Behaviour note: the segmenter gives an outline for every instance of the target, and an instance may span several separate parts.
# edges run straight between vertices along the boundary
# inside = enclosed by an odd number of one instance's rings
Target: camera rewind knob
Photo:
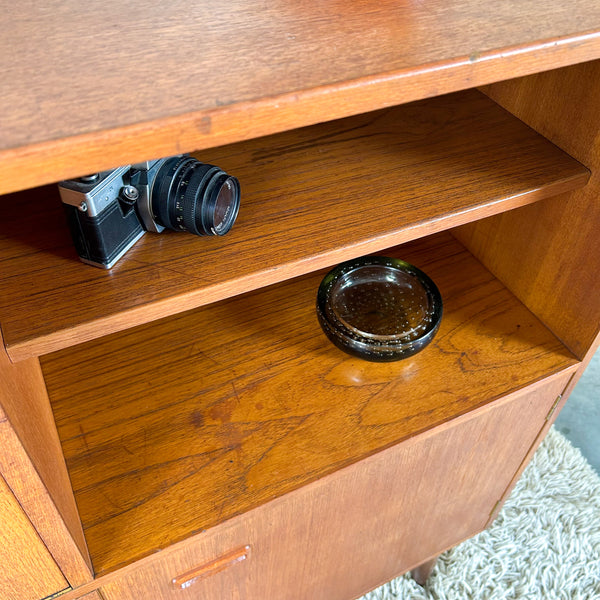
[[[121,188],[118,198],[119,203],[121,207],[124,216],[128,214],[133,208],[135,204],[139,198],[139,192],[136,186],[128,185]]]

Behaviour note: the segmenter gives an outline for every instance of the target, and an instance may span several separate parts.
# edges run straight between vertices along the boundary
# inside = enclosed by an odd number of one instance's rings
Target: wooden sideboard
[[[35,7],[16,4],[5,11],[0,66],[4,84],[0,102],[0,324],[0,496],[0,600],[38,600],[58,595],[66,600],[225,599],[351,600],[397,575],[412,570],[486,527],[493,519],[599,344],[600,298],[600,9],[585,2],[413,2],[229,3],[225,11],[218,3],[78,3],[70,1]],[[243,189],[240,213],[233,230],[219,239],[178,233],[146,234],[110,272],[90,267],[77,260],[55,183],[61,179],[186,151],[237,176]],[[317,286],[326,271],[340,261],[370,253],[399,256],[420,267],[437,282],[444,300],[444,320],[433,343],[414,357],[395,363],[368,363],[342,354],[321,333],[314,310]]]

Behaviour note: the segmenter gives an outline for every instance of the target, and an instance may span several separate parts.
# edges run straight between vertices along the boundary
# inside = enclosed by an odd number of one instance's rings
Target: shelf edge
[[[374,74],[356,79],[254,100],[179,115],[56,140],[50,140],[0,151],[0,194],[5,194],[133,162],[223,145],[322,122],[325,114],[331,120],[421,99],[600,58],[600,32],[595,30],[531,43],[481,52],[391,72]]]

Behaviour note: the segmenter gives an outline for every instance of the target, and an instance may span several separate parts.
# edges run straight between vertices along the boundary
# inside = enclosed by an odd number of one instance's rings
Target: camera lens
[[[227,178],[221,186],[216,197],[212,219],[215,229],[219,231],[223,229],[230,220],[230,213],[231,209],[235,204],[235,196],[239,193],[234,181],[231,181],[231,178]]]
[[[158,171],[152,187],[152,208],[154,219],[165,228],[181,231],[188,231],[196,235],[223,235],[230,230],[237,216],[240,202],[240,186],[238,180],[215,166],[200,162],[189,156],[178,156],[167,159]]]

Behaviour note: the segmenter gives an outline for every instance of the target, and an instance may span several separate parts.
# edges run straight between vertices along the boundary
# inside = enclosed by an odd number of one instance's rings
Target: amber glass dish
[[[328,338],[340,349],[354,356],[367,360],[381,362],[400,360],[415,354],[429,344],[438,330],[442,315],[442,298],[437,286],[425,273],[407,262],[398,259],[380,256],[366,256],[342,263],[329,272],[322,281],[317,294],[317,313],[320,324]]]

